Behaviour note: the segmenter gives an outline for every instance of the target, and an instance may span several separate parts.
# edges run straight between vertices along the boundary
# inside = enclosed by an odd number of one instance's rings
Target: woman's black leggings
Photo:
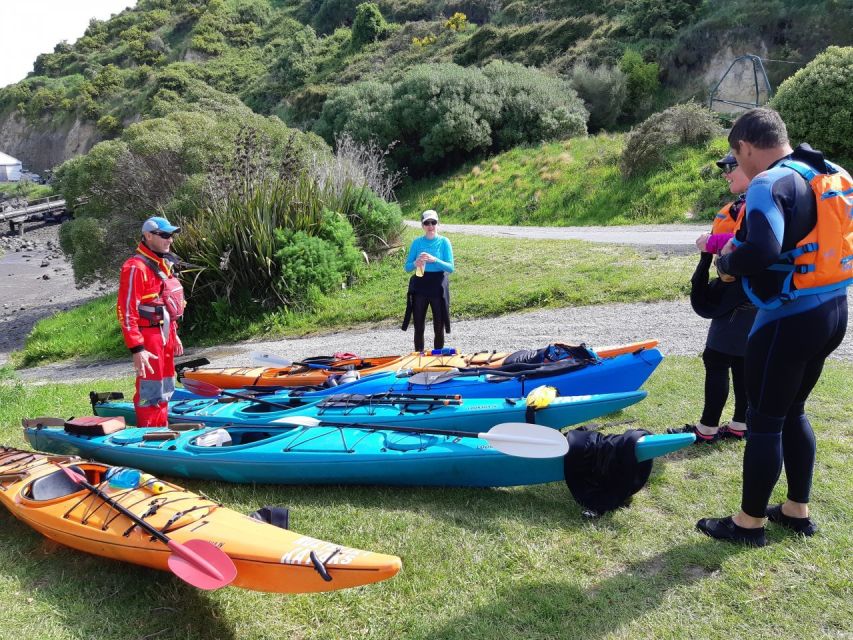
[[[413,296],[412,313],[412,317],[414,328],[414,350],[419,352],[424,350],[424,339],[425,323],[427,308],[431,308],[434,333],[434,349],[440,349],[444,347],[444,336],[443,299],[439,297],[432,298],[415,294]]]
[[[809,503],[816,447],[814,434],[805,412],[805,402],[820,377],[825,360],[844,338],[848,316],[846,295],[828,300],[817,307],[799,314],[778,319],[762,326],[750,336],[747,347],[745,367],[749,407],[747,411],[748,437],[744,453],[742,510],[752,517],[764,517],[771,494],[784,466],[788,483],[788,499],[800,503]]]
[[[746,422],[747,397],[744,376],[744,357],[728,355],[716,350],[706,347],[703,353],[703,360],[705,367],[705,385],[704,406],[700,421],[702,425],[710,427],[718,426],[726,402],[729,394],[729,372],[731,371],[732,386],[734,393],[735,404],[733,418],[736,422]]]

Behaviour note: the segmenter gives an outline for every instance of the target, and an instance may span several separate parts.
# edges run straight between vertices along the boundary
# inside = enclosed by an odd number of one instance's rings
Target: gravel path
[[[594,347],[630,342],[650,338],[659,338],[661,351],[668,355],[696,356],[703,351],[708,322],[694,315],[687,299],[669,302],[618,304],[538,310],[490,318],[454,322],[447,344],[463,352],[491,349],[506,351],[525,348],[537,348],[554,341],[585,342]],[[411,350],[412,332],[403,333],[396,322],[298,339],[238,343],[233,345],[189,350],[186,357],[207,357],[214,366],[247,365],[250,351],[259,350],[282,355],[295,360],[310,356],[346,351],[367,355],[402,353]],[[128,359],[91,363],[72,361],[18,371],[21,378],[33,382],[104,379],[133,374]],[[628,228],[603,227],[604,232],[622,233],[619,242],[658,247],[668,251],[678,250],[695,251],[691,244],[703,227],[695,225],[675,225],[671,226]],[[465,225],[484,235],[521,234],[525,237],[541,237],[562,238],[575,237],[598,242],[597,228],[533,228],[479,227]],[[853,362],[853,330],[832,357]],[[75,291],[66,278],[66,293],[78,301],[93,293]],[[465,233],[454,225],[443,225],[444,230]],[[32,287],[31,281],[25,279],[26,287]],[[427,332],[428,344],[431,336],[429,326]],[[1,275],[5,257],[0,263]],[[44,308],[51,312],[50,302]],[[615,242],[611,234],[607,242]]]

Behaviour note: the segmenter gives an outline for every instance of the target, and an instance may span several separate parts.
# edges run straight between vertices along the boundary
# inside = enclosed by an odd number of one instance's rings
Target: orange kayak
[[[433,355],[416,352],[401,356],[382,356],[370,358],[355,358],[335,360],[325,369],[306,364],[298,364],[282,367],[226,368],[196,368],[183,370],[182,377],[203,381],[225,389],[245,388],[251,386],[279,386],[283,387],[322,386],[331,375],[350,369],[358,371],[361,377],[378,373],[409,369],[415,372],[455,368],[479,367],[484,368],[501,366],[510,352],[482,351],[464,355]],[[602,358],[610,358],[627,353],[653,348],[658,345],[658,340],[650,339],[642,341],[596,349],[595,353]]]
[[[54,541],[88,553],[162,570],[168,570],[169,549],[96,496],[67,478],[60,466],[71,466],[85,474],[88,481],[179,543],[201,539],[219,546],[234,562],[238,574],[232,585],[260,591],[290,593],[329,591],[374,583],[393,577],[402,567],[398,557],[345,547],[306,536],[245,516],[168,482],[148,483],[137,489],[114,489],[104,479],[110,465],[85,461],[75,456],[54,456],[0,447],[0,501],[20,520]],[[331,580],[324,579],[322,569]]]
[[[417,371],[452,368],[498,366],[509,353],[481,352],[468,355],[427,355],[416,352],[405,356],[383,356],[371,358],[359,358],[336,360],[326,369],[298,364],[282,367],[226,368],[197,368],[184,370],[181,377],[204,381],[222,388],[244,388],[248,386],[280,386],[285,387],[318,386],[323,385],[328,377],[344,370],[357,370],[361,377],[369,375],[402,369],[410,369]]]

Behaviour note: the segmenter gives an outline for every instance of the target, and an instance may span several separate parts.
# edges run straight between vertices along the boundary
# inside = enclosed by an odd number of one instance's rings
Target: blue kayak
[[[532,389],[541,385],[554,386],[561,396],[599,394],[633,391],[642,386],[664,358],[658,349],[644,349],[639,351],[604,359],[596,358],[588,361],[566,364],[559,362],[536,366],[512,366],[493,369],[455,370],[417,373],[409,375],[395,372],[379,373],[358,380],[334,387],[306,391],[282,390],[259,390],[268,393],[269,400],[280,400],[292,396],[298,396],[303,399],[319,398],[338,393],[368,394],[399,393],[461,395],[466,398],[522,398]],[[200,398],[195,394],[183,389],[173,396],[174,400]]]
[[[558,396],[541,409],[529,410],[524,398],[459,398],[425,397],[400,394],[367,396],[340,393],[308,402],[300,398],[289,398],[286,403],[272,402],[264,396],[255,401],[235,401],[212,399],[194,399],[169,403],[169,423],[197,422],[211,425],[287,423],[290,417],[305,416],[336,423],[450,429],[476,433],[487,430],[497,424],[507,422],[530,422],[559,429],[614,412],[636,403],[646,397],[647,391],[638,391],[577,396]],[[127,424],[135,424],[134,408],[131,402],[106,401],[92,404],[97,416],[122,416]]]

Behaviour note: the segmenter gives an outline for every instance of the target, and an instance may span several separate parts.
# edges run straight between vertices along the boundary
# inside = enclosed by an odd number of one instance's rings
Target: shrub
[[[493,135],[493,150],[503,150],[525,143],[536,143],[552,139],[585,134],[588,114],[574,90],[563,80],[519,64],[494,61],[485,66],[482,73],[491,81],[493,89],[500,105],[499,116],[492,121]]]
[[[309,171],[321,188],[328,188],[339,194],[349,185],[359,188],[366,187],[385,201],[394,200],[394,189],[400,181],[400,174],[396,172],[389,172],[385,162],[388,152],[372,142],[362,143],[355,140],[346,132],[336,136],[334,154],[316,154]]]
[[[384,38],[388,32],[388,26],[377,5],[372,2],[358,4],[352,26],[352,43],[353,47],[358,48],[365,44],[375,42]]]
[[[637,51],[629,49],[624,52],[619,65],[620,70],[625,74],[627,81],[627,98],[625,104],[625,115],[631,118],[647,113],[660,86],[659,77],[660,70],[658,64],[653,62],[646,63]]]
[[[445,28],[455,32],[464,31],[467,27],[468,23],[468,19],[465,13],[456,12],[444,24]]]
[[[593,68],[584,63],[578,63],[572,70],[570,76],[570,83],[583,101],[589,113],[589,120],[588,125],[590,132],[595,132],[613,127],[622,113],[627,94],[627,80],[625,75],[619,68],[603,65]]]
[[[120,133],[122,129],[122,123],[118,118],[112,115],[105,115],[98,120],[96,125],[98,129],[106,138],[110,138],[114,137]]]
[[[686,144],[693,145],[707,141],[716,136],[722,134],[722,130],[714,113],[706,108],[695,103],[688,103],[671,107],[662,112],[654,114],[629,133],[620,161],[620,170],[626,179],[643,173],[662,162],[666,150],[677,145]]]
[[[364,196],[354,206],[350,214],[350,221],[357,236],[359,245],[367,254],[375,256],[386,252],[389,248],[398,244],[404,229],[401,209],[397,203],[387,202],[377,196],[371,191],[365,189]]]
[[[335,92],[324,104],[319,118],[313,129],[328,142],[333,143],[336,135],[348,133],[359,142],[374,142],[382,147],[388,146],[398,135],[397,129],[388,117],[391,109],[393,90],[391,85],[376,81],[366,81],[347,86]]]
[[[408,71],[393,91],[392,117],[397,124],[402,144],[395,151],[394,156],[399,159],[405,159],[412,168],[424,168],[467,157],[471,152],[487,150],[492,144],[492,122],[496,121],[500,112],[500,104],[486,75],[478,69],[461,67],[454,64],[418,65]]]
[[[630,31],[640,37],[659,39],[669,39],[676,35],[680,27],[693,18],[701,8],[704,0],[631,0],[627,7],[627,26]]]
[[[770,105],[778,110],[786,124],[791,140],[795,143],[808,142],[828,155],[844,160],[853,160],[853,92],[851,88],[851,74],[853,70],[853,47],[829,47],[805,67],[783,83]]]

